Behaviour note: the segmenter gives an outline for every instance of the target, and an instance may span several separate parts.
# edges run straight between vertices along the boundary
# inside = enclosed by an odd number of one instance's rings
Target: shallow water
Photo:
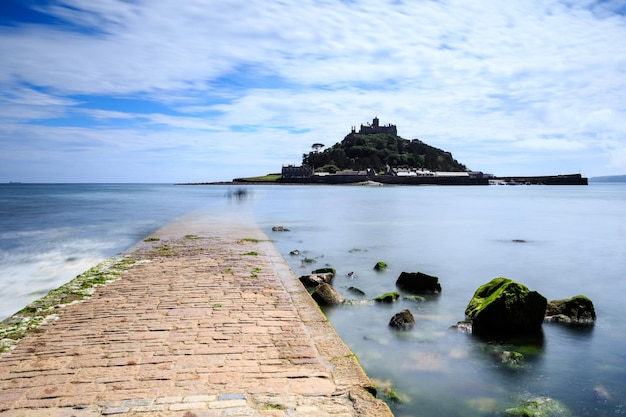
[[[339,272],[333,285],[348,298],[361,299],[348,290],[355,286],[366,293],[362,303],[325,309],[331,323],[359,358],[369,376],[382,388],[392,385],[404,402],[391,404],[396,416],[487,416],[514,405],[522,399],[537,396],[550,396],[563,402],[579,416],[611,416],[625,413],[626,383],[626,354],[621,347],[626,331],[621,315],[622,298],[626,291],[626,185],[594,183],[587,187],[506,186],[472,187],[250,186],[245,199],[228,198],[231,187],[115,184],[43,185],[0,185],[0,317],[5,317],[104,259],[122,251],[169,222],[193,210],[250,211],[299,276],[329,264]],[[496,357],[499,347],[448,329],[460,319],[475,288],[497,276],[512,278],[552,299],[584,294],[593,300],[599,320],[592,328],[578,329],[544,323],[542,339],[505,346],[525,354],[524,368],[511,370]],[[395,282],[401,271],[419,271],[438,276],[444,291],[419,303],[405,299],[389,306],[364,301],[395,289]],[[416,317],[417,327],[407,332],[392,331],[387,325],[392,315],[407,307]],[[390,267],[382,273],[372,270],[376,261],[385,261]],[[271,232],[274,225],[284,225],[290,232]],[[303,264],[302,257],[315,258],[315,264]],[[293,248],[302,251],[303,256],[288,255]],[[599,391],[605,401],[595,399]]]
[[[266,190],[264,195],[256,194],[255,209],[259,221],[299,276],[314,268],[330,265],[339,271],[334,286],[348,298],[358,298],[347,289],[357,287],[370,298],[395,290],[395,281],[402,270],[439,276],[444,291],[420,303],[403,299],[391,305],[366,304],[348,305],[324,309],[335,327],[359,358],[369,375],[383,387],[390,384],[405,398],[403,404],[391,404],[396,416],[484,416],[513,406],[522,399],[545,395],[560,400],[580,416],[613,415],[623,413],[626,394],[626,354],[618,347],[626,334],[619,307],[626,288],[626,186],[609,184],[584,187],[501,186],[479,187],[298,187]],[[543,325],[543,339],[498,347],[448,329],[451,325],[464,318],[463,311],[477,287],[497,276],[512,278],[552,299],[584,294],[593,299],[598,317],[597,325],[586,329],[575,329],[553,324]],[[418,324],[409,332],[396,332],[387,327],[391,316],[407,307],[414,315]],[[526,355],[523,369],[508,369],[496,356],[497,349],[519,350]],[[314,264],[303,264],[301,257],[288,255],[293,248],[318,261]],[[372,269],[376,261],[385,261],[390,269],[379,273]],[[279,224],[291,229],[288,233],[271,233],[271,226]],[[608,391],[611,400],[597,401],[596,390]],[[347,272],[354,272],[358,278],[346,277]]]

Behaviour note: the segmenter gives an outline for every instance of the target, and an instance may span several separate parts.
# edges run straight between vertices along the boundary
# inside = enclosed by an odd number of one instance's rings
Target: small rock
[[[374,265],[374,269],[378,271],[381,271],[387,269],[388,265],[384,262],[383,261],[379,261]]]
[[[322,283],[326,283],[331,284],[333,277],[333,273],[324,273],[322,274],[314,274],[304,275],[299,278],[302,283],[307,287],[316,287]]]
[[[545,316],[547,321],[582,324],[591,324],[595,322],[596,318],[596,313],[592,301],[584,295],[579,295],[566,299],[552,300],[547,303]]]
[[[441,292],[441,286],[438,277],[429,275],[419,272],[414,273],[402,272],[396,282],[396,287],[415,294],[432,294]]]
[[[354,294],[358,295],[359,296],[363,296],[367,295],[361,290],[355,287],[349,287],[348,290],[349,291]]]
[[[391,303],[395,302],[399,297],[401,295],[397,292],[390,292],[374,298],[374,301],[382,303]]]
[[[320,305],[332,305],[341,304],[345,302],[345,298],[338,293],[331,285],[326,283],[321,283],[312,294],[313,299]]]
[[[298,256],[302,253],[298,250],[296,249],[289,252],[289,254],[293,256]]]
[[[334,268],[328,267],[324,267],[326,268],[320,268],[313,271],[311,272],[315,274],[319,274],[332,273],[334,277],[336,275],[336,271]]]
[[[272,231],[280,232],[289,231],[289,229],[284,227],[285,226],[273,226],[272,229]]]
[[[406,330],[411,328],[415,325],[415,321],[414,317],[411,312],[407,309],[406,309],[398,313],[393,316],[388,325],[397,329]]]
[[[470,321],[461,321],[456,324],[451,326],[450,325],[450,329],[459,331],[462,333],[468,334],[472,334],[472,322]]]

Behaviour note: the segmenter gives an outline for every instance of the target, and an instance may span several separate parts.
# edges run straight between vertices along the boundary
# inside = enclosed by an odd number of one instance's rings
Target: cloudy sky
[[[280,171],[282,164],[299,164],[314,142],[331,145],[342,140],[353,125],[370,122],[377,115],[383,124],[396,123],[400,137],[417,139],[450,152],[469,168],[499,175],[526,175],[580,173],[588,177],[626,173],[626,1],[548,0],[473,1],[461,0],[55,0],[2,0],[0,11],[0,182],[185,182],[226,180]]]

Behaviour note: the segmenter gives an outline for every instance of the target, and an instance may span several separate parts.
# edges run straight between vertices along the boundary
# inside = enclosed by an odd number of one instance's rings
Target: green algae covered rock
[[[314,274],[321,274],[332,273],[333,277],[336,275],[336,271],[334,268],[330,267],[326,267],[324,268],[320,268],[313,271],[311,272]]]
[[[390,292],[374,298],[374,301],[382,303],[392,303],[396,301],[400,296],[401,295],[397,292]]]
[[[378,271],[382,271],[386,269],[387,269],[388,265],[383,261],[378,261],[374,266],[374,270]]]
[[[547,397],[539,397],[526,401],[518,407],[505,410],[501,415],[504,417],[569,417],[573,416],[572,412],[565,405],[558,401]]]
[[[531,291],[525,286],[507,278],[499,277],[479,287],[470,301],[465,311],[465,315],[472,321],[472,333],[480,335],[489,335],[494,336],[539,332],[546,312],[547,299],[535,291]]]

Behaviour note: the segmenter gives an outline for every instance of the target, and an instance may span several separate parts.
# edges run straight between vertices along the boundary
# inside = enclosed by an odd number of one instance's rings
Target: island
[[[283,165],[280,173],[270,174],[264,176],[233,179],[232,183],[243,184],[322,184],[419,185],[588,185],[588,179],[579,174],[531,176],[516,176],[502,177],[473,170],[456,160],[451,153],[429,145],[418,139],[406,139],[399,136],[397,126],[393,124],[381,125],[378,117],[374,117],[371,123],[361,124],[358,130],[354,125],[344,139],[329,147],[321,143],[314,143],[310,152],[303,154],[301,165]]]

